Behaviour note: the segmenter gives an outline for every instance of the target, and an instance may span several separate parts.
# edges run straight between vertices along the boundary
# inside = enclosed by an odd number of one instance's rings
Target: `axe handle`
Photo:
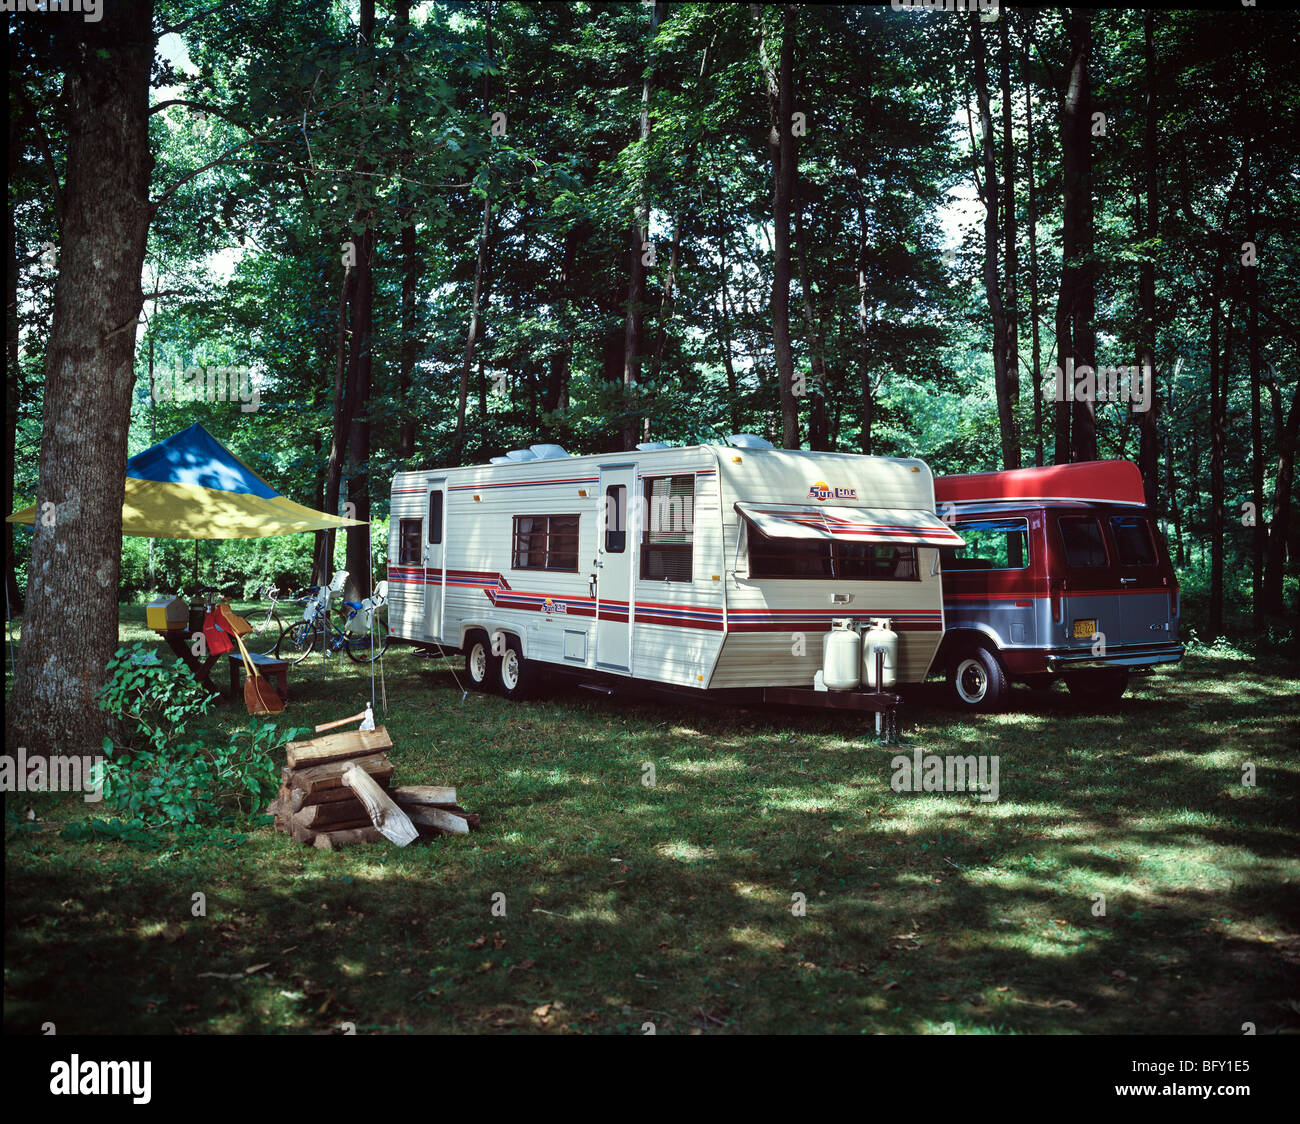
[[[364,720],[365,716],[365,711],[349,717],[318,725],[314,728],[317,733],[356,721],[358,722]]]

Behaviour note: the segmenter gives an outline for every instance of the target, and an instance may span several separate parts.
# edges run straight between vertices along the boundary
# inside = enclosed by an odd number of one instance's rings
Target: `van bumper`
[[[1065,649],[1049,650],[1046,656],[1047,669],[1051,672],[1057,672],[1093,668],[1119,668],[1138,669],[1178,662],[1184,655],[1184,645],[1175,643],[1154,645],[1129,645],[1110,649],[1105,656],[1094,656],[1090,650],[1077,651]]]

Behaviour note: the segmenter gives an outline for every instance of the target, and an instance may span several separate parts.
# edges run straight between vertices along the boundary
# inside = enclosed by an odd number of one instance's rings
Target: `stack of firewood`
[[[275,828],[292,836],[295,841],[329,851],[351,843],[378,842],[385,838],[402,847],[423,835],[464,834],[479,827],[480,817],[458,806],[455,788],[434,786],[390,787],[395,769],[387,754],[393,744],[384,727],[367,731],[351,731],[289,744],[279,792],[266,811],[275,818]]]

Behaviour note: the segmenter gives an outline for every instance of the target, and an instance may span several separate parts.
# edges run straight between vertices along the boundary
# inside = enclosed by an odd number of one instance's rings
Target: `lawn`
[[[483,815],[482,831],[399,849],[382,844],[323,854],[255,823],[238,839],[152,847],[61,839],[67,821],[105,813],[77,796],[9,795],[6,825],[5,1030],[35,1033],[48,1021],[64,1033],[358,1032],[641,1032],[648,1022],[660,1033],[1239,1033],[1248,1021],[1262,1034],[1300,1025],[1299,666],[1221,648],[1196,650],[1180,666],[1142,680],[1117,708],[1089,711],[1064,692],[1016,691],[1010,713],[974,721],[945,708],[937,686],[907,696],[902,751],[874,743],[869,723],[858,717],[605,697],[568,686],[527,705],[461,692],[447,663],[400,649],[386,659],[387,714],[399,784],[455,784],[464,806]],[[997,755],[1001,798],[892,791],[890,758],[914,745],[936,754]],[[293,672],[284,724],[304,726],[354,712],[370,694],[369,670],[316,654]],[[242,707],[219,706],[204,727],[218,738],[247,720]],[[123,606],[123,640],[148,639],[140,606]],[[206,894],[207,917],[191,917],[193,893]],[[1243,763],[1255,764],[1255,787],[1242,785]]]

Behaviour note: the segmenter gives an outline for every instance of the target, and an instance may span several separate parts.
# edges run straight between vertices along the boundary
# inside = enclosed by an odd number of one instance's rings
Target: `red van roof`
[[[934,477],[936,502],[1015,500],[1068,500],[1143,505],[1145,497],[1140,470],[1134,463],[1122,460],[1106,460],[1013,470]]]

